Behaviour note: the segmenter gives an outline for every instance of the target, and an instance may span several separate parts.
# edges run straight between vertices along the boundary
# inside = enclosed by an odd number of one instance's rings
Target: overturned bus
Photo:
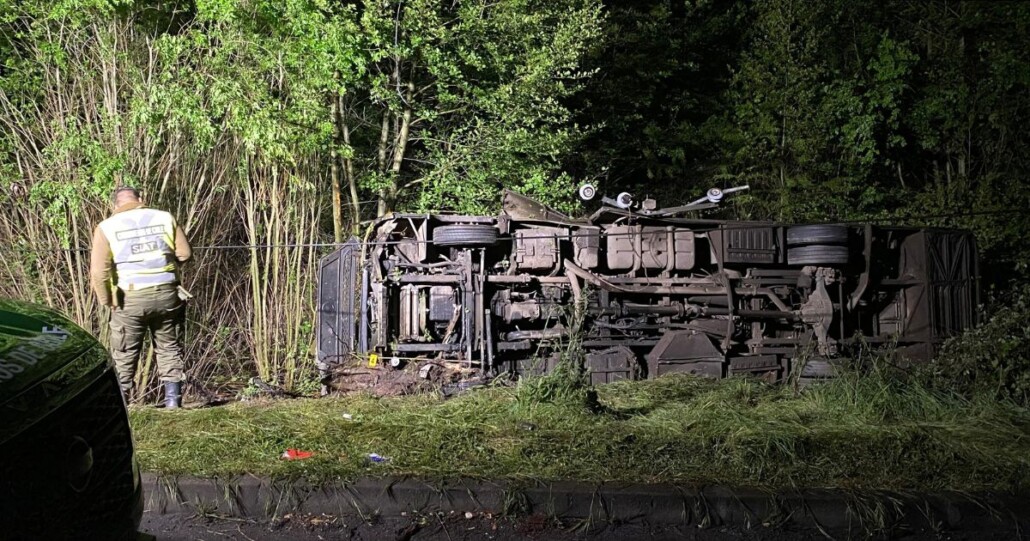
[[[541,373],[553,368],[558,352],[574,333],[592,383],[686,373],[715,377],[748,374],[772,380],[825,377],[833,373],[832,360],[859,342],[895,345],[901,356],[916,361],[929,359],[941,341],[975,324],[979,290],[977,254],[973,236],[966,231],[857,224],[796,224],[683,218],[687,214],[712,207],[738,188],[710,190],[706,196],[682,207],[659,208],[654,200],[634,201],[630,193],[603,199],[602,207],[587,219],[573,219],[517,193],[504,192],[500,215],[392,214],[376,219],[365,242],[353,240],[321,260],[319,269],[317,346],[318,364],[324,375],[351,361],[373,359],[396,366],[445,361],[483,375]],[[586,184],[579,192],[583,200],[593,199],[594,188]]]

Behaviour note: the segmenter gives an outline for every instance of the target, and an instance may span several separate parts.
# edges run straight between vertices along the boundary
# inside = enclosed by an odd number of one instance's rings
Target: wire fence
[[[1013,208],[988,211],[923,215],[876,217],[866,219],[807,222],[803,224],[790,224],[768,221],[660,218],[643,214],[627,214],[623,217],[639,220],[656,220],[672,225],[693,226],[698,229],[715,230],[752,229],[758,227],[804,225],[878,225],[886,227],[928,227],[910,223],[934,220],[995,216],[1030,215],[1030,209]],[[356,244],[362,248],[415,243],[433,244],[431,239],[405,239],[399,240],[364,241],[352,240],[343,242],[309,243],[251,244],[201,245],[191,247],[195,251],[250,250],[308,248],[312,249],[335,248]],[[0,246],[0,252],[40,253],[45,252],[89,252],[91,248],[81,247]],[[520,235],[518,240],[553,239],[556,235]],[[569,239],[593,237],[598,233],[571,233],[560,237]],[[605,237],[633,236],[640,233],[629,231],[625,232],[604,232]],[[573,227],[588,227],[594,225],[586,221],[570,220],[564,224]],[[517,238],[513,236],[502,236],[496,239],[500,242],[511,242]],[[424,214],[427,218],[432,214]]]

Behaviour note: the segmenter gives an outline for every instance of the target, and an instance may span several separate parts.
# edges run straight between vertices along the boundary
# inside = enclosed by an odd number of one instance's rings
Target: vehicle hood
[[[9,419],[23,410],[38,410],[46,403],[79,387],[83,379],[92,380],[107,368],[109,362],[106,354],[97,341],[88,333],[51,309],[22,302],[0,299],[0,414]]]

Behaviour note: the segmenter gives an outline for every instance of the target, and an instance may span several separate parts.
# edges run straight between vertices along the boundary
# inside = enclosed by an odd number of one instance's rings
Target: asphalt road
[[[605,524],[560,524],[543,516],[531,516],[515,520],[483,514],[468,516],[444,515],[427,515],[396,517],[353,517],[348,519],[323,515],[286,516],[279,520],[269,521],[176,514],[159,514],[146,512],[140,529],[160,541],[257,541],[388,540],[403,541],[430,540],[462,541],[483,540],[516,540],[563,541],[594,539],[607,541],[638,540],[693,540],[716,541],[765,540],[774,541],[867,538],[860,532],[783,529],[726,527],[700,528],[693,526],[676,527],[662,526],[651,527],[645,523]],[[1000,526],[976,531],[952,532],[896,532],[885,538],[908,541],[979,540],[1005,540],[1018,538],[1017,529]]]

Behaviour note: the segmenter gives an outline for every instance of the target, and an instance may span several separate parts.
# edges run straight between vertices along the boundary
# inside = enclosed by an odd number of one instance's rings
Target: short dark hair
[[[138,189],[134,187],[130,186],[118,186],[113,192],[111,197],[113,202],[117,202],[118,195],[125,192],[130,192],[136,199],[140,199],[140,193]]]

